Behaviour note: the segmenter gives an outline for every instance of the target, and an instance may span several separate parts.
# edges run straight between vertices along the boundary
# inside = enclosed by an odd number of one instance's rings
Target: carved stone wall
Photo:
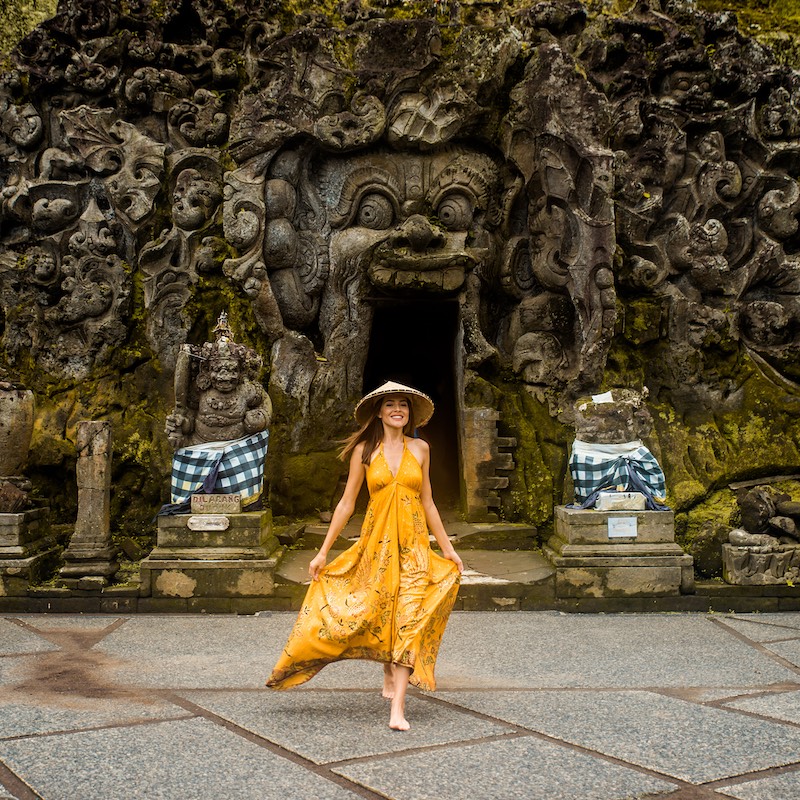
[[[511,473],[495,477],[491,506],[507,517],[546,521],[562,498],[573,398],[609,386],[646,387],[672,504],[688,510],[717,483],[750,473],[767,474],[798,464],[800,304],[800,78],[756,42],[740,35],[731,14],[705,14],[682,2],[640,3],[621,16],[592,13],[578,2],[492,3],[343,2],[336,7],[214,0],[119,3],[70,0],[18,45],[0,82],[0,290],[2,363],[35,391],[41,412],[30,463],[42,486],[63,473],[77,419],[108,418],[115,422],[116,515],[143,522],[162,500],[170,453],[160,426],[171,400],[172,372],[181,344],[205,341],[220,311],[228,310],[234,332],[262,355],[275,411],[270,449],[272,500],[277,513],[303,513],[320,506],[320,484],[333,494],[340,469],[332,454],[362,391],[376,304],[428,298],[457,305],[459,331],[454,359],[459,421],[473,408],[499,413],[498,436],[516,443]]]

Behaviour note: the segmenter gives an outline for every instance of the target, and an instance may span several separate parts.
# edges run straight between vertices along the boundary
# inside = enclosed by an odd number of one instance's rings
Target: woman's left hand
[[[463,573],[464,567],[462,560],[458,554],[454,550],[450,553],[445,555],[445,558],[454,562],[458,569],[459,573]]]

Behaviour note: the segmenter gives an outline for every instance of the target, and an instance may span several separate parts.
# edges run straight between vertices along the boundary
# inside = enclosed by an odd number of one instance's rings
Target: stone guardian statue
[[[262,363],[261,357],[249,347],[234,342],[227,320],[227,314],[223,311],[214,330],[215,340],[201,345],[183,345],[177,359],[174,382],[175,390],[175,407],[166,420],[166,434],[175,451],[172,464],[171,504],[162,508],[162,513],[180,513],[188,510],[192,494],[240,494],[243,506],[252,506],[259,500],[263,486],[263,466],[267,448],[272,409],[270,398],[256,378]]]

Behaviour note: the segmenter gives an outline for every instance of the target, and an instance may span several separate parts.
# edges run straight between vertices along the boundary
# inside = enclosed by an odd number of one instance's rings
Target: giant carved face
[[[468,270],[495,260],[497,246],[494,234],[498,218],[497,203],[502,191],[500,167],[489,156],[464,148],[453,148],[430,154],[376,153],[346,159],[328,158],[319,166],[321,192],[332,228],[331,245],[332,261],[340,263],[363,257],[368,277],[374,286],[385,291],[417,291],[448,293],[460,290]]]

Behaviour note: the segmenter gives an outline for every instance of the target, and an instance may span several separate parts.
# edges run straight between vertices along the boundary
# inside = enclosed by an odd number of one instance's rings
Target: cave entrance
[[[440,511],[456,511],[460,506],[460,464],[456,388],[459,384],[456,373],[456,346],[459,321],[458,304],[454,301],[421,301],[381,300],[376,302],[363,386],[365,394],[389,379],[405,383],[428,393],[435,405],[435,415],[419,433],[431,446],[431,481],[434,498]]]

